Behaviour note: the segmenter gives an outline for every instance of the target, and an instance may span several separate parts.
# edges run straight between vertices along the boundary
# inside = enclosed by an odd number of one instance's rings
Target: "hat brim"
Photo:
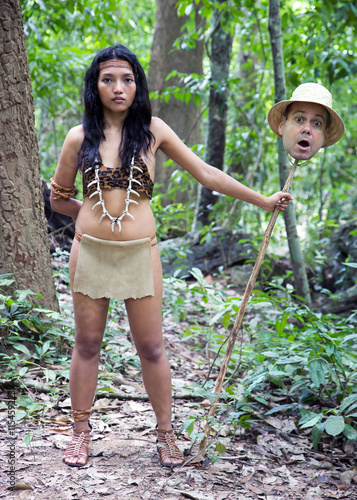
[[[279,131],[279,126],[287,106],[295,102],[313,102],[322,106],[327,110],[330,116],[330,122],[327,131],[327,136],[325,141],[322,147],[326,147],[331,145],[339,141],[343,135],[345,131],[345,127],[343,121],[339,116],[333,109],[326,105],[313,101],[309,101],[304,99],[305,100],[287,100],[281,101],[274,105],[270,110],[267,117],[268,121],[270,127],[276,135],[280,136]]]

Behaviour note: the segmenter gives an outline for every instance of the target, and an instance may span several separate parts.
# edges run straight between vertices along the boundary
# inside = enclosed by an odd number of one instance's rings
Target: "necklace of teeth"
[[[133,182],[141,186],[141,182],[133,178],[133,173],[135,169],[143,173],[142,169],[134,164],[134,154],[131,160],[127,191],[125,202],[125,207],[121,215],[117,217],[110,215],[106,208],[101,187],[100,186],[99,170],[102,163],[96,158],[94,163],[94,167],[90,167],[84,172],[86,173],[94,168],[95,179],[87,185],[89,189],[92,185],[96,185],[96,190],[88,197],[91,198],[97,195],[99,196],[99,201],[93,205],[92,210],[93,210],[100,205],[103,212],[99,220],[99,224],[106,216],[110,219],[112,232],[114,232],[115,226],[117,224],[120,233],[121,231],[121,222],[126,215],[135,221],[134,216],[129,211],[129,207],[131,203],[138,204],[137,201],[130,198],[131,192],[140,198],[140,194],[132,188]]]

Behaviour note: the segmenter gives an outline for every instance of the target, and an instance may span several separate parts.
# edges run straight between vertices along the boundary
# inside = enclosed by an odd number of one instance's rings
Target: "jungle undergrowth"
[[[225,446],[240,429],[249,429],[259,421],[261,425],[269,415],[291,415],[297,420],[300,431],[309,432],[313,448],[317,449],[326,435],[338,439],[357,440],[357,353],[356,334],[357,313],[353,312],[347,317],[317,313],[297,302],[291,285],[282,286],[283,279],[272,280],[266,291],[255,290],[250,300],[248,313],[243,326],[243,335],[233,351],[228,368],[225,384],[216,414],[209,422],[217,436],[210,444],[211,457],[213,461],[225,452]],[[24,391],[17,399],[16,421],[39,419],[67,390],[70,356],[73,345],[73,312],[70,306],[63,307],[61,314],[36,307],[37,295],[30,290],[16,291],[13,296],[6,294],[6,289],[12,282],[11,276],[3,275],[0,279],[0,326],[2,333],[0,361],[3,376],[8,382],[16,381]],[[185,322],[188,326],[177,337],[177,342],[186,342],[195,353],[198,366],[208,374],[217,374],[230,330],[238,312],[241,299],[223,288],[217,278],[213,284],[208,283],[199,269],[193,269],[190,282],[169,277],[164,279],[164,315],[170,315],[176,323]],[[125,312],[122,303],[112,300],[101,358],[101,368],[98,387],[101,393],[113,391],[112,375],[120,373],[125,374],[128,364],[139,370],[139,361],[126,330],[119,324]],[[187,431],[194,445],[201,441],[207,417],[198,403],[191,401],[192,413],[183,423],[180,432]],[[185,389],[192,394],[213,403],[215,396],[213,379],[207,376],[204,382],[188,385]],[[25,388],[35,374],[50,390],[50,400],[39,401]],[[219,438],[221,429],[229,424],[229,437]]]

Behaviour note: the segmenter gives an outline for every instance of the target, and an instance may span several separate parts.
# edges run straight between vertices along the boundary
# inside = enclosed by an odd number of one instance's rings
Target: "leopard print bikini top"
[[[120,167],[116,168],[108,168],[100,161],[99,176],[101,189],[112,189],[117,188],[128,189],[129,181],[130,168],[124,168]],[[154,183],[151,178],[146,164],[141,157],[136,157],[134,161],[134,165],[140,168],[142,171],[135,169],[133,172],[133,178],[141,183],[135,183],[135,191],[146,194],[151,200],[153,191]],[[82,164],[81,169],[83,176],[83,197],[88,196],[97,189],[94,182],[95,180],[95,175],[94,170],[88,160],[85,160]],[[93,184],[89,187],[87,186],[91,183]]]

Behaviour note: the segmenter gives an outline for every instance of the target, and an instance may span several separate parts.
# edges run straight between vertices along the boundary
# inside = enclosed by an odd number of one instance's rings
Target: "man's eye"
[[[320,127],[321,126],[321,122],[317,120],[314,122],[314,124],[316,127]]]
[[[303,122],[302,121],[302,117],[296,117],[296,121],[299,123]]]

